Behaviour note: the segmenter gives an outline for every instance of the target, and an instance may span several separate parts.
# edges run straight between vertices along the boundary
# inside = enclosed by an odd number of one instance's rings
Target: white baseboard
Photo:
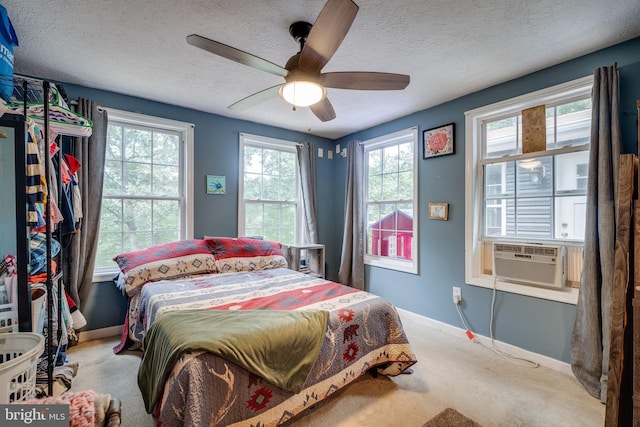
[[[501,351],[510,355],[537,363],[540,365],[567,375],[574,377],[570,364],[541,354],[532,352],[513,345],[496,340],[494,341]],[[404,316],[417,318],[435,328],[450,334],[462,337],[466,337],[466,332],[464,329],[405,310],[398,308],[398,310]],[[474,335],[486,346],[491,347],[492,345],[490,337],[480,335],[474,332]]]
[[[498,340],[494,340],[497,345],[499,345],[501,351],[523,359],[530,360],[543,366],[573,377],[573,373],[570,364],[544,355],[526,350],[508,343],[505,343]],[[417,318],[434,328],[441,330],[450,334],[462,337],[466,336],[464,329],[399,308],[397,309],[404,316]],[[121,336],[123,325],[97,329],[78,333],[79,342],[115,336]],[[477,338],[484,344],[491,347],[491,338],[474,333]]]
[[[120,336],[122,332],[124,325],[117,325],[119,326],[114,326],[103,328],[86,331],[80,331],[78,334],[78,338],[79,342],[105,338],[115,336]]]

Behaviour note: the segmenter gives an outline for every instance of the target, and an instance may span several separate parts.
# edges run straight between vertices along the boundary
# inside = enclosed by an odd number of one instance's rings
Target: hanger
[[[69,109],[66,103],[60,96],[57,88],[52,85],[49,103],[49,128],[59,134],[78,137],[88,137],[92,135],[92,131],[93,121]],[[42,102],[27,102],[27,116],[39,124],[43,124],[44,120],[45,104]],[[19,103],[13,102],[7,104],[8,110],[7,112],[11,114],[24,114],[24,103]]]

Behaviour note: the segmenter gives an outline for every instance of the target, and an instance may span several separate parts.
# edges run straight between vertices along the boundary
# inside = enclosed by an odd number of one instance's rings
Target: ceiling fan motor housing
[[[298,21],[290,25],[289,30],[290,35],[294,38],[294,40],[300,44],[300,52],[302,50],[312,27],[312,24],[302,21]]]
[[[300,53],[298,53],[290,57],[285,66],[285,68],[288,72],[285,78],[285,82],[294,81],[307,81],[318,82],[319,73],[312,73],[306,72],[300,69],[299,66]]]

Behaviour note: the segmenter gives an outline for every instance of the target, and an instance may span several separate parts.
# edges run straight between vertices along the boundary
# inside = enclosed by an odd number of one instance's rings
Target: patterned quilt
[[[265,426],[282,424],[317,403],[329,397],[370,370],[383,375],[398,375],[416,362],[396,310],[389,302],[375,295],[287,269],[273,269],[258,271],[195,276],[189,279],[146,283],[138,298],[133,298],[130,311],[129,341],[141,342],[150,326],[158,316],[170,311],[191,309],[240,310],[325,310],[329,312],[329,320],[320,352],[299,393],[284,390],[231,362],[207,352],[196,351],[184,354],[174,366],[165,385],[161,403],[153,410],[162,426],[210,425]]]

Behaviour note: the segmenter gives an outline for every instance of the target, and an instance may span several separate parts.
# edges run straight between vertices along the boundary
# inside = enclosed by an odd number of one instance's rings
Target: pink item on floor
[[[75,393],[71,392],[64,393],[57,397],[49,397],[19,402],[21,404],[69,404],[69,409],[70,427],[94,427],[96,411],[95,406],[96,394],[92,389]]]

